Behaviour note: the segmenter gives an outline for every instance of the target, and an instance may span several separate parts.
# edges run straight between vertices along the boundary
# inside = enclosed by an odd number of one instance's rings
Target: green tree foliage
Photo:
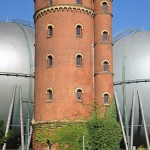
[[[4,123],[1,119],[0,121],[0,148],[1,148],[3,144],[9,140],[14,136],[14,132],[10,130],[9,131],[6,137],[5,138],[4,127]]]
[[[108,105],[106,112],[105,111],[105,115],[102,119],[99,115],[99,113],[97,113],[98,109],[93,113],[93,117],[87,122],[88,136],[88,141],[89,149],[92,150],[119,150],[120,148],[120,142],[122,138],[121,129],[119,124],[116,119],[116,115],[115,104],[114,101],[109,107]]]

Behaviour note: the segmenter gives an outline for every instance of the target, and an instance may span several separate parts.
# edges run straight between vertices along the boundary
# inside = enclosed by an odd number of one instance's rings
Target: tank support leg
[[[23,109],[22,100],[22,96],[21,85],[20,87],[20,118],[21,132],[21,144],[22,150],[24,150],[24,130],[23,117]]]
[[[115,91],[115,98],[117,109],[119,116],[119,118],[120,122],[123,135],[125,145],[126,149],[127,150],[129,150],[127,142],[127,138],[125,132],[123,123],[120,110],[120,106],[119,105],[117,95]]]
[[[135,91],[133,91],[132,102],[132,112],[131,116],[132,114],[131,119],[131,136],[130,145],[130,149],[133,150],[134,149],[133,146],[133,141],[134,135],[133,137],[134,129],[134,114],[135,100]]]
[[[150,150],[150,147],[148,135],[146,124],[144,115],[143,108],[141,100],[141,95],[140,97],[139,89],[137,92],[139,102],[140,108],[141,113],[143,122],[145,134],[147,146],[147,149]]]
[[[12,98],[9,111],[7,123],[6,127],[5,136],[6,137],[8,133],[11,121],[13,109],[14,107],[14,103],[15,99],[16,89],[17,85],[14,85],[13,95]],[[6,143],[4,143],[2,150],[6,150]]]
[[[33,130],[32,125],[30,126],[30,130],[28,136],[28,137],[27,150],[29,150],[30,145],[31,141],[32,134]]]

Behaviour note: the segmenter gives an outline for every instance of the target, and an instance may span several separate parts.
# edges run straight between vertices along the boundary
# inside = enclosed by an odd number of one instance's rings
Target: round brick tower
[[[35,123],[42,123],[56,121],[72,121],[85,120],[90,116],[91,112],[90,110],[95,98],[99,104],[109,104],[110,100],[113,96],[112,65],[112,25],[111,4],[111,0],[59,0],[34,0],[35,4],[35,12],[34,16],[35,26],[35,113]]]
[[[112,0],[95,0],[94,3],[94,47],[95,69],[94,73],[95,85],[95,98],[98,104],[101,105],[109,105],[110,102],[113,98],[113,78],[112,51]]]
[[[93,6],[93,2],[90,0],[79,1],[73,0],[57,0],[53,1],[45,0],[35,0],[35,13],[34,17],[35,23],[35,47],[36,51],[35,62],[36,63],[35,68],[35,122],[43,121],[62,120],[70,120],[85,119],[89,116],[88,107],[89,104],[93,103],[93,54],[94,32]]]

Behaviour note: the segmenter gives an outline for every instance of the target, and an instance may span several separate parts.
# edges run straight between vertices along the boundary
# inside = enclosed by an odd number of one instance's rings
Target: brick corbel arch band
[[[68,10],[73,11],[78,11],[83,12],[88,15],[91,15],[92,18],[94,15],[94,11],[91,9],[83,6],[79,6],[71,4],[71,5],[69,4],[65,4],[67,5],[58,5],[50,7],[47,7],[40,10],[36,12],[35,13],[33,17],[35,22],[38,18],[39,18],[48,13],[54,12],[56,11],[60,12],[58,11],[65,11],[63,10],[70,11]]]

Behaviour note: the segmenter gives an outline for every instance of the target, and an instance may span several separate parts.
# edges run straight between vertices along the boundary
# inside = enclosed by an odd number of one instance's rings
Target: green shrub
[[[14,136],[14,132],[10,130],[9,130],[7,135],[5,138],[4,127],[4,123],[1,119],[0,121],[0,148],[1,148],[3,144],[9,140]]]
[[[93,113],[93,117],[87,122],[88,136],[88,141],[89,149],[92,150],[119,150],[120,148],[120,142],[122,138],[121,130],[120,126],[121,125],[117,122],[116,117],[115,103],[113,102],[109,107],[108,105],[105,115],[105,117],[101,118],[98,114],[100,113],[95,112]]]

